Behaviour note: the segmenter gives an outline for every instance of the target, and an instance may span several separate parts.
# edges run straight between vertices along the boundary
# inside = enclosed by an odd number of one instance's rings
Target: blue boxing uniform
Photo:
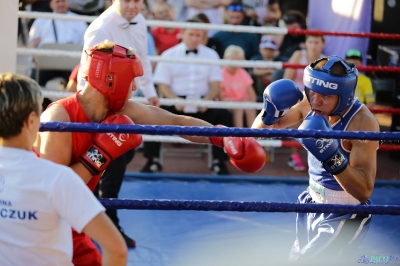
[[[344,215],[332,213],[298,213],[296,220],[296,238],[290,254],[290,260],[325,261],[330,257],[337,256],[347,256],[347,252],[354,253],[354,249],[361,243],[368,230],[371,219],[371,215],[348,214]],[[300,194],[298,198],[298,203],[354,204],[360,204],[359,201],[343,190],[336,180],[333,175],[326,171],[320,160],[319,160],[308,151],[308,160],[310,180],[310,184],[306,191]],[[353,116],[360,110],[363,105],[358,100],[354,100],[354,102],[340,120],[335,123],[332,128],[334,130],[346,130]],[[338,148],[349,161],[350,152],[343,148],[342,140]],[[312,110],[306,118],[315,115]],[[369,199],[365,204],[371,205]]]
[[[307,130],[346,131],[353,119],[365,117],[360,111],[365,106],[354,97],[357,83],[358,72],[354,64],[346,61],[335,55],[318,59],[305,68],[303,77],[304,91],[311,109],[304,118],[299,128]],[[305,266],[317,263],[321,265],[327,262],[338,266],[340,260],[348,257],[362,241],[368,231],[372,215],[367,215],[324,213],[298,213],[296,220],[296,238],[289,257],[291,261],[303,262]],[[343,140],[322,138],[298,138],[297,140],[308,152],[309,178],[309,188],[298,196],[298,203],[333,204],[371,204],[370,200],[360,203],[359,200],[364,200],[363,193],[356,198],[345,191],[334,177],[344,178],[346,174],[352,177],[352,170],[348,171],[351,151],[344,148]],[[267,126],[274,125],[278,128],[286,126],[293,121],[289,118],[282,122],[282,118],[289,113],[292,107],[297,109],[291,113],[298,117],[303,115],[302,93],[291,80],[281,79],[270,84],[264,91],[264,106],[260,116],[262,123]],[[328,107],[318,110],[319,106],[324,106],[324,96],[337,95],[333,98],[327,98]],[[336,117],[332,121],[332,125],[328,122],[329,117]],[[371,181],[371,172],[365,182]],[[333,108],[332,99],[338,100]],[[369,192],[364,189],[365,195]]]

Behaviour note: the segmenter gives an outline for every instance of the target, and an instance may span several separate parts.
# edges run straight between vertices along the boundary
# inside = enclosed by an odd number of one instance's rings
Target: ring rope
[[[195,58],[179,58],[156,56],[147,56],[151,62],[161,62],[184,63],[200,64],[224,66],[234,66],[246,68],[272,68],[277,69],[296,68],[294,69],[304,68],[308,65],[304,64],[294,64],[290,63],[269,61],[255,60],[228,60],[224,59],[216,60],[201,59]],[[81,51],[68,51],[56,49],[49,49],[27,48],[18,47],[16,51],[18,55],[46,56],[53,57],[63,56],[67,57],[76,58],[80,58],[82,54]],[[361,66],[356,68],[361,71],[374,72],[381,72],[400,73],[400,67],[394,66],[374,66],[369,65],[365,66]]]
[[[288,212],[311,213],[328,213],[351,214],[368,214],[391,215],[400,215],[400,205],[372,205],[368,206],[364,205],[350,205],[328,204],[302,204],[296,203],[274,202],[261,201],[257,202],[249,201],[238,201],[188,200],[142,200],[120,199],[99,199],[100,201],[106,209],[119,209],[142,210],[175,210],[186,211],[190,210],[195,211],[224,211],[247,212]]]
[[[260,27],[252,26],[218,24],[197,23],[179,22],[170,21],[146,20],[146,25],[151,27],[156,26],[160,26],[170,28],[190,28],[212,30],[236,32],[244,32],[266,34],[277,34],[282,35],[289,34],[308,35],[306,34],[317,35],[343,36],[352,37],[383,39],[400,40],[400,34],[373,33],[359,32],[334,32],[315,30],[297,30],[277,27],[267,26]],[[98,17],[96,16],[85,16],[81,15],[73,16],[70,15],[45,12],[18,11],[18,17],[23,18],[45,18],[65,20],[77,20],[91,22]]]
[[[319,138],[342,139],[371,140],[379,141],[383,139],[385,140],[400,141],[400,132],[379,132],[357,131],[337,131],[315,130],[309,129],[305,130],[289,129],[261,129],[239,128],[231,128],[225,127],[221,128],[211,127],[167,126],[145,125],[136,125],[85,123],[78,123],[46,122],[41,124],[40,131],[63,132],[79,132],[104,133],[108,132],[121,133],[130,133],[154,135],[174,135],[197,136],[206,136],[204,137],[214,136],[229,137],[227,136],[242,137],[270,138],[273,137],[303,138]]]

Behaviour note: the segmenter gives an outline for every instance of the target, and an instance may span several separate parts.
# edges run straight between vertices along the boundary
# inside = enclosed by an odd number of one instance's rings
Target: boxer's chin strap
[[[338,115],[340,118],[340,123],[343,124],[343,118],[342,114],[338,114]]]

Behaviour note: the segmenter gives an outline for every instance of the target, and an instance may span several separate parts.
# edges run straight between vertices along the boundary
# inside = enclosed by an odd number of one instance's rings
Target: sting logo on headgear
[[[126,55],[129,49],[115,44],[113,50],[110,54],[108,51],[97,50],[97,46],[85,50],[86,58],[85,66],[81,67],[85,80],[92,86],[104,95],[108,101],[108,106],[110,111],[118,111],[123,108],[132,82],[134,78],[143,75],[143,69],[141,61],[138,55]]]

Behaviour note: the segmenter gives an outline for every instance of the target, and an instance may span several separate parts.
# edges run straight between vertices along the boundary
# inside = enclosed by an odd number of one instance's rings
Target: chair
[[[65,56],[59,56],[55,57],[51,56],[42,55],[38,56],[35,56],[36,80],[39,83],[39,74],[40,70],[67,70],[72,71],[75,67],[80,61],[80,58],[76,58]],[[82,51],[83,47],[77,44],[66,44],[53,43],[49,44],[44,44],[38,49],[50,49],[54,50],[75,51]]]

